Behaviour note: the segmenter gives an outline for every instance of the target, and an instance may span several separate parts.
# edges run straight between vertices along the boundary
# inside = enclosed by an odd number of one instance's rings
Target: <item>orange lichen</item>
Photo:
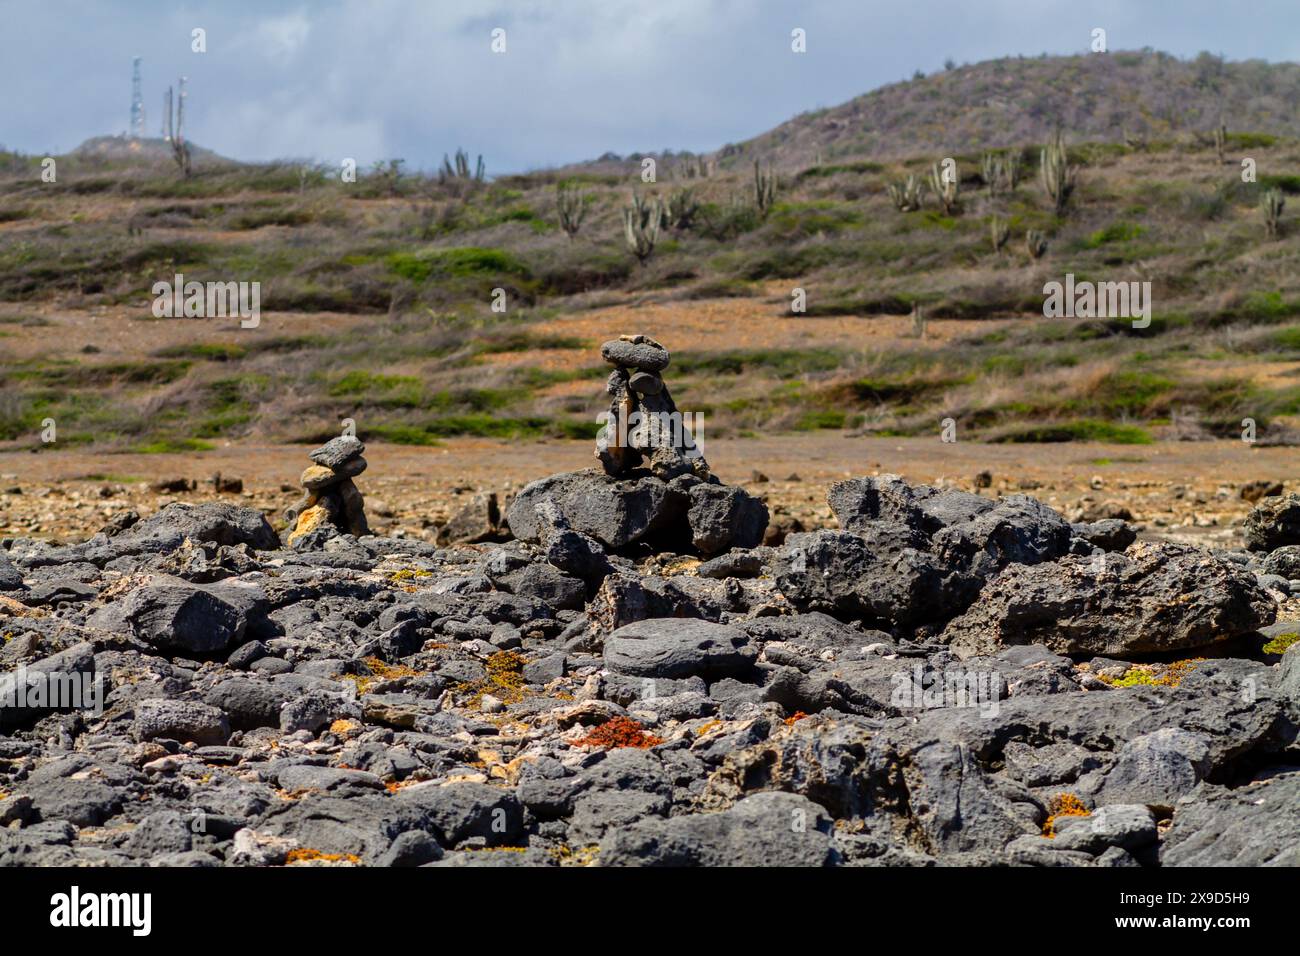
[[[1056,837],[1055,822],[1058,817],[1067,816],[1090,816],[1091,812],[1078,797],[1070,793],[1060,793],[1050,799],[1048,807],[1050,814],[1043,825],[1042,835],[1049,838]]]
[[[610,749],[630,747],[644,749],[663,743],[662,739],[645,731],[641,724],[626,717],[616,716],[595,728],[586,737],[574,742],[574,746],[592,746]]]
[[[339,854],[325,853],[315,849],[302,847],[290,850],[286,858],[286,865],[302,862],[327,862],[331,863],[344,862],[359,866],[361,862],[359,857],[353,854]]]
[[[788,726],[790,726],[802,719],[806,719],[809,715],[802,711],[797,711],[789,717],[784,719],[784,723]]]

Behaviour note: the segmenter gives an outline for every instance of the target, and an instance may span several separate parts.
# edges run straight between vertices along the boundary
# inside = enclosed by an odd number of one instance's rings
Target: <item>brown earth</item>
[[[1261,478],[1284,482],[1289,490],[1300,485],[1300,468],[1293,449],[1254,446],[1234,441],[1163,443],[1143,446],[1086,444],[1030,445],[945,444],[936,438],[881,439],[813,433],[767,437],[706,440],[704,448],[716,475],[766,498],[774,514],[796,516],[806,527],[835,526],[824,497],[831,482],[856,475],[896,472],[913,482],[942,483],[973,490],[977,473],[990,471],[993,485],[984,494],[1027,491],[1076,520],[1089,507],[1126,508],[1147,535],[1223,547],[1241,546],[1239,523],[1251,506],[1238,495],[1241,485]],[[144,516],[171,499],[202,500],[218,497],[205,482],[215,473],[244,480],[243,496],[223,495],[266,510],[279,528],[281,512],[299,496],[298,477],[308,462],[309,446],[234,444],[205,452],[185,454],[99,454],[77,451],[0,453],[0,536],[30,536],[75,540],[95,533],[113,514],[132,508]],[[503,496],[542,476],[594,465],[590,443],[578,441],[509,441],[455,438],[433,448],[371,443],[366,454],[371,468],[358,480],[377,532],[427,538],[475,492],[494,491]],[[148,489],[152,480],[187,477],[200,483],[196,491],[161,495]]]

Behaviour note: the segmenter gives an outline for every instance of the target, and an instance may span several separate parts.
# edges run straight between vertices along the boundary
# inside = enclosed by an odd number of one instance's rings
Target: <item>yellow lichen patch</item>
[[[1276,636],[1264,645],[1262,649],[1264,653],[1271,654],[1283,654],[1300,639],[1300,633],[1284,633]]]
[[[703,736],[712,730],[722,725],[721,720],[710,720],[695,729],[696,736]]]
[[[343,718],[332,722],[329,728],[330,732],[338,736],[347,736],[356,732],[362,728],[361,724],[355,720]]]
[[[1178,687],[1183,678],[1206,658],[1192,658],[1166,664],[1134,664],[1122,677],[1112,677],[1105,675],[1099,675],[1099,679],[1113,687],[1153,686]]]
[[[484,694],[489,694],[507,704],[516,703],[523,699],[527,692],[526,685],[522,672],[526,659],[516,651],[499,651],[489,656],[486,666],[487,673],[485,678],[459,684],[456,688],[457,694],[468,695],[467,706],[480,707]]]
[[[392,680],[400,678],[418,676],[421,672],[404,665],[391,665],[374,656],[362,659],[362,663],[368,669],[368,674],[343,674],[339,679],[352,681],[356,686],[357,694],[365,694],[373,684],[380,680]]]
[[[574,848],[565,845],[548,850],[549,854],[553,860],[562,866],[586,867],[596,865],[599,855],[599,845],[593,845]]]
[[[389,576],[392,583],[400,583],[409,581],[414,579],[427,578],[433,576],[431,571],[419,569],[400,569],[395,571]]]
[[[694,572],[702,563],[699,559],[688,557],[680,557],[658,567],[658,573],[663,576],[674,576]]]
[[[320,862],[333,863],[346,863],[354,865],[360,865],[361,861],[359,857],[353,854],[339,854],[327,853],[311,848],[294,848],[288,852],[286,859],[286,865],[292,865],[298,863]]]
[[[1067,816],[1090,816],[1091,813],[1078,797],[1070,793],[1059,793],[1049,801],[1049,807],[1050,814],[1043,825],[1042,835],[1049,838],[1055,838],[1055,822],[1058,817]]]

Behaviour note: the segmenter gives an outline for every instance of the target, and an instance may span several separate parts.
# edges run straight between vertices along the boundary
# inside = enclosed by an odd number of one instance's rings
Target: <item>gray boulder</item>
[[[1038,643],[1060,654],[1097,654],[1111,657],[1197,648],[1231,639],[1273,622],[1277,606],[1250,573],[1186,545],[1142,543],[1122,555],[1108,555],[1101,559],[1070,556],[1048,564],[1009,566],[985,587],[973,607],[946,627],[941,638],[961,657],[992,653],[1005,645]]]
[[[87,621],[87,625],[111,631],[126,631],[159,648],[206,656],[218,653],[243,639],[246,620],[236,607],[209,591],[179,579],[159,576],[152,582],[129,593],[126,597],[95,612]]]
[[[662,618],[640,621],[620,627],[605,639],[604,660],[610,668],[624,675],[673,679],[700,676],[711,679],[732,676],[742,676],[751,670],[756,653],[747,634],[739,628],[695,619]]]
[[[707,483],[701,483],[690,487],[690,500],[687,518],[691,531],[693,545],[702,555],[722,554],[732,548],[748,549],[761,545],[770,515],[765,504],[738,487]]]
[[[203,745],[222,745],[229,739],[231,731],[227,716],[216,708],[199,702],[162,698],[150,698],[136,702],[132,734],[136,740],[170,739],[185,742],[191,741]]]
[[[1242,526],[1248,550],[1270,552],[1283,546],[1300,545],[1300,495],[1293,495],[1263,497],[1248,514]]]
[[[1252,866],[1291,867],[1300,866],[1300,772],[1289,772],[1233,789],[1203,784],[1176,805],[1172,825],[1161,846],[1160,861],[1163,866]]]
[[[645,819],[609,834],[601,844],[600,863],[609,866],[780,866],[815,867],[831,865],[837,859],[832,843],[832,821],[820,806],[797,794],[770,792],[749,796],[723,812],[686,815],[665,819]]]
[[[548,545],[553,534],[571,530],[592,538],[603,548],[616,551],[638,542],[677,547],[692,547],[708,557],[734,547],[747,548],[760,544],[767,522],[767,507],[741,489],[684,474],[668,482],[646,471],[630,471],[619,477],[612,477],[592,468],[586,471],[557,474],[528,484],[515,496],[507,510],[506,521],[515,537],[529,543]]]
[[[220,502],[192,505],[178,502],[169,505],[154,515],[141,521],[113,539],[114,546],[120,549],[160,551],[176,550],[187,537],[193,542],[229,546],[245,544],[256,550],[276,550],[279,546],[279,540],[263,514],[257,510]]]

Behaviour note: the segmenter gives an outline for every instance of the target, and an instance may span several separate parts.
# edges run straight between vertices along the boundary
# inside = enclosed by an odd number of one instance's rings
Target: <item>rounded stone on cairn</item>
[[[333,439],[309,454],[310,461],[328,468],[335,469],[349,461],[360,456],[365,451],[365,445],[354,436],[345,435]]]
[[[344,479],[331,468],[320,465],[311,465],[303,471],[300,480],[302,487],[309,491],[319,491]]]
[[[609,363],[616,366],[634,368],[648,372],[658,372],[668,367],[670,358],[667,349],[652,340],[647,339],[637,342],[620,339],[607,341],[601,347],[602,357]]]
[[[664,389],[664,382],[658,374],[642,371],[638,371],[631,375],[628,381],[628,386],[634,391],[640,394],[647,395],[659,394]]]

